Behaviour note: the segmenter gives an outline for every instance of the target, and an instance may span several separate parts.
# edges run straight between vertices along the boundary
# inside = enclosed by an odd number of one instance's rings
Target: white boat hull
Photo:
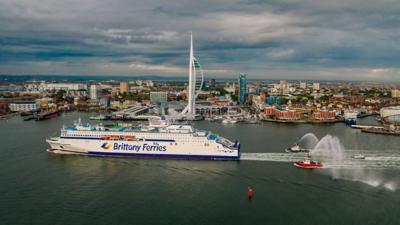
[[[238,149],[231,149],[218,143],[209,143],[205,142],[201,144],[189,142],[185,143],[184,142],[168,141],[164,140],[160,141],[122,141],[98,140],[82,139],[60,138],[56,141],[52,140],[47,140],[52,149],[48,150],[53,153],[86,154],[90,155],[111,156],[145,157],[168,158],[193,158],[216,159],[240,159],[240,154]]]

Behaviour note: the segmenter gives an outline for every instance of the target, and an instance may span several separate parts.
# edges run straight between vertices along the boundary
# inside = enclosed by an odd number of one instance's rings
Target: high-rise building
[[[239,97],[238,99],[240,104],[244,104],[246,102],[247,96],[247,81],[246,76],[245,74],[241,74],[240,73],[238,82],[239,84]]]
[[[120,81],[120,92],[121,94],[125,93],[129,91],[129,86],[127,82],[122,81],[121,83]]]
[[[101,89],[99,85],[93,84],[90,87],[90,99],[95,100],[96,100],[100,97],[101,93]]]
[[[289,86],[286,80],[280,80],[279,87],[281,94],[284,95],[289,93]]]
[[[313,90],[318,90],[316,91],[320,90],[320,83],[313,83]]]

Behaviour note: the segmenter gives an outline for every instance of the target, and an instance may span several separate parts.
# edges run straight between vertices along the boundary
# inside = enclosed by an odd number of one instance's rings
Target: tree
[[[238,95],[231,94],[231,97],[232,101],[237,102],[238,100]]]
[[[329,101],[330,97],[326,95],[324,95],[320,97],[320,100],[323,101]]]
[[[66,93],[66,91],[64,90],[58,90],[55,95],[56,103],[59,103],[64,100],[64,96]]]

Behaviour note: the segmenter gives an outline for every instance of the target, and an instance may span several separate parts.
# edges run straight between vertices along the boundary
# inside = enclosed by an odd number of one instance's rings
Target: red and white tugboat
[[[298,161],[294,163],[294,166],[306,169],[311,169],[322,168],[324,164],[314,161],[311,160],[311,156],[309,152],[308,152],[304,161]]]

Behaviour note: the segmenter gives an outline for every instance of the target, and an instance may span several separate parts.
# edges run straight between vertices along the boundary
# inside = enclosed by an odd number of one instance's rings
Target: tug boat
[[[298,161],[294,163],[294,167],[295,166],[300,168],[309,169],[323,168],[323,164],[318,162],[314,161],[311,160],[311,156],[308,152],[304,161]]]
[[[290,153],[308,152],[309,152],[309,149],[304,149],[300,147],[298,143],[293,144],[291,147],[285,149],[285,152]]]

